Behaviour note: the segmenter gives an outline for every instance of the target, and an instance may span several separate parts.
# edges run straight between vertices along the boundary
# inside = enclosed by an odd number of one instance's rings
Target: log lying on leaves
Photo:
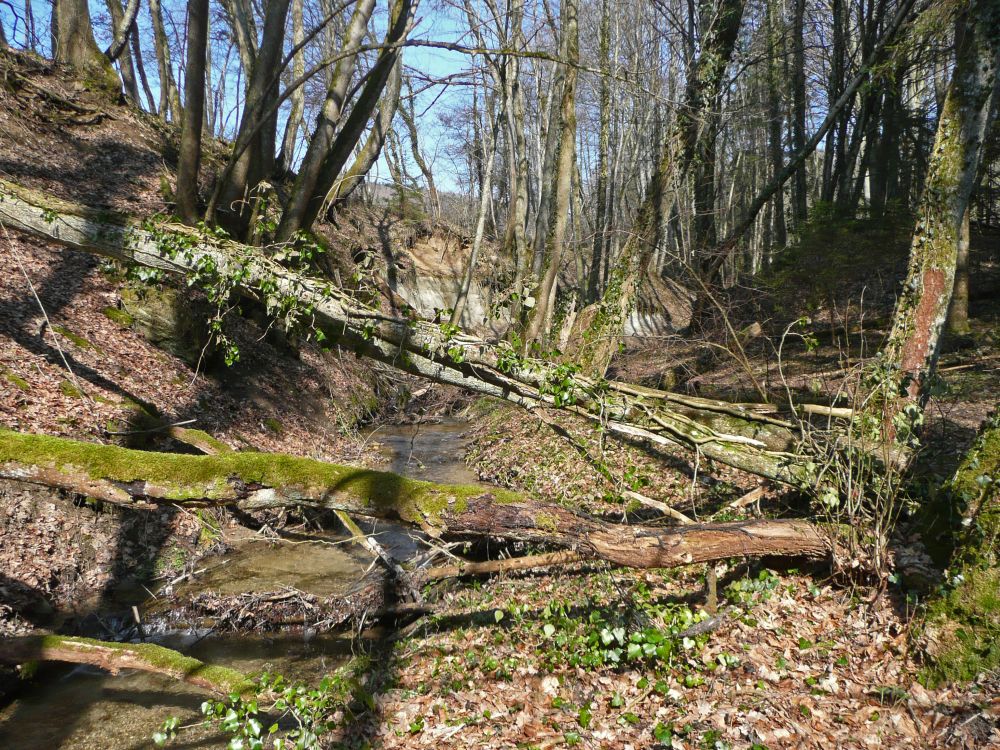
[[[830,552],[830,541],[819,527],[804,521],[754,521],[743,523],[695,524],[672,528],[609,524],[508,490],[461,485],[443,485],[408,479],[398,475],[277,454],[255,453],[224,453],[212,456],[153,453],[53,437],[0,430],[0,477],[57,487],[119,505],[166,503],[184,505],[228,505],[248,509],[302,506],[398,520],[420,527],[432,535],[450,534],[494,537],[552,545],[618,565],[638,568],[669,567],[734,557],[776,555],[823,557]]]
[[[208,665],[194,658],[185,656],[173,650],[150,643],[137,644],[108,642],[88,638],[53,635],[32,635],[0,639],[0,663],[21,664],[34,661],[54,661],[95,666],[115,674],[127,669],[158,673],[206,689],[221,695],[240,694],[251,691],[254,684],[242,673],[228,668]]]
[[[568,366],[520,356],[505,343],[491,344],[454,327],[411,318],[392,317],[333,288],[329,282],[289,270],[259,250],[186,227],[163,223],[141,224],[127,217],[74,204],[0,180],[0,223],[50,241],[183,276],[208,288],[217,297],[234,290],[262,301],[267,308],[307,323],[328,338],[355,346],[358,352],[414,374],[528,407],[554,406],[577,413],[620,435],[661,445],[681,445],[706,458],[777,481],[797,486],[811,486],[816,469],[807,458],[794,454],[800,438],[794,424],[776,416],[770,406],[730,403],[676,394],[612,381],[588,379]]]

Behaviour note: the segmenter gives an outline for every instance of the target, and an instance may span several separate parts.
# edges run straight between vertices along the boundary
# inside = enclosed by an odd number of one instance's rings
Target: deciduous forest
[[[0,0],[0,740],[4,748],[615,748],[1000,747],[1000,0],[22,0]]]

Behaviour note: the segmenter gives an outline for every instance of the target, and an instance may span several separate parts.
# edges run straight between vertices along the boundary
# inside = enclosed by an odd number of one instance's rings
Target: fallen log
[[[831,541],[820,527],[805,521],[761,520],[735,523],[693,524],[677,527],[625,526],[601,521],[509,490],[462,485],[444,485],[404,478],[399,475],[278,454],[230,452],[211,456],[146,452],[62,438],[0,430],[0,477],[56,487],[119,505],[235,506],[248,510],[279,507],[301,506],[397,520],[420,527],[432,535],[486,536],[550,545],[623,566],[641,568],[668,567],[739,557],[770,555],[824,557],[831,552]]]
[[[102,641],[88,638],[53,635],[31,635],[0,639],[0,661],[9,664],[22,664],[35,661],[53,661],[94,666],[115,674],[127,669],[145,671],[164,675],[221,695],[251,693],[255,688],[249,677],[238,671],[224,667],[209,665],[170,649],[150,643],[137,644]]]
[[[801,438],[795,423],[776,416],[771,405],[733,404],[583,376],[571,367],[520,355],[505,343],[493,344],[449,326],[416,319],[390,316],[332,287],[328,281],[291,271],[258,250],[205,232],[164,222],[139,222],[129,217],[74,204],[0,180],[0,223],[52,242],[179,275],[204,286],[215,296],[236,291],[264,302],[268,309],[290,310],[327,338],[354,346],[359,353],[419,376],[528,407],[558,407],[574,412],[621,436],[660,445],[685,447],[701,456],[785,484],[808,488],[816,482],[815,464],[796,452]]]

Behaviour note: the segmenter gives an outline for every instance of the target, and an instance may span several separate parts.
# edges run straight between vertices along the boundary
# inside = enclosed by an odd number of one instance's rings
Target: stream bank
[[[312,684],[349,660],[359,647],[355,637],[373,644],[388,633],[371,627],[358,633],[343,627],[330,632],[297,602],[345,595],[373,564],[372,554],[350,542],[349,535],[340,530],[303,529],[276,534],[266,526],[261,534],[232,541],[227,552],[201,557],[192,566],[196,574],[179,581],[166,581],[151,590],[134,583],[121,585],[105,597],[105,609],[92,612],[80,622],[96,638],[127,634],[137,638],[145,637],[206,662],[251,673],[267,670]],[[149,739],[167,717],[178,715],[185,724],[197,720],[205,692],[157,675],[134,673],[112,676],[90,667],[62,668],[44,664],[35,680],[0,714],[0,747],[24,749],[65,747],[116,750],[148,746]],[[466,425],[454,419],[436,423],[385,425],[363,431],[366,448],[381,455],[388,469],[412,478],[467,483],[476,479],[464,463]],[[248,597],[253,606],[231,617],[227,626],[237,625],[243,632],[220,632],[209,622],[172,623],[167,615],[174,603],[212,596],[230,600]],[[292,604],[292,625],[281,632],[246,632],[259,624],[259,594],[268,592],[278,600],[285,596]],[[398,559],[412,558],[422,546],[403,528],[380,522],[362,526]],[[199,729],[188,737],[203,747],[224,747],[223,737]],[[139,628],[130,614],[133,604],[142,614]],[[53,613],[69,620],[74,613]]]

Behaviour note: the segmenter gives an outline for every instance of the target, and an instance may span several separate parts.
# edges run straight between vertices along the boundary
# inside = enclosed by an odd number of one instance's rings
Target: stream
[[[163,676],[142,672],[125,672],[116,676],[88,666],[69,668],[45,666],[45,675],[0,712],[0,748],[7,750],[54,750],[61,747],[77,750],[128,750],[152,747],[151,736],[169,716],[180,716],[182,724],[195,724],[200,717],[199,705],[209,696],[206,692]],[[292,587],[321,597],[346,591],[371,564],[371,555],[354,544],[344,544],[345,534],[328,532],[315,541],[276,544],[255,540],[239,543],[226,554],[202,560],[197,566],[205,571],[177,590],[186,592],[213,591],[228,594]],[[303,632],[256,634],[169,633],[154,640],[200,660],[249,672],[269,669],[295,681],[314,682],[351,658],[352,632],[314,633],[307,630]],[[447,421],[435,424],[381,426],[365,433],[370,441],[379,443],[389,463],[379,467],[413,478],[452,483],[477,483],[477,477],[464,463],[466,422]],[[383,522],[365,526],[398,560],[412,557],[420,545],[403,529]],[[226,741],[207,727],[186,731],[172,747],[222,748]],[[117,615],[134,602],[142,610],[144,593],[137,599],[134,587],[116,593]],[[380,633],[368,631],[361,637],[378,638]]]

